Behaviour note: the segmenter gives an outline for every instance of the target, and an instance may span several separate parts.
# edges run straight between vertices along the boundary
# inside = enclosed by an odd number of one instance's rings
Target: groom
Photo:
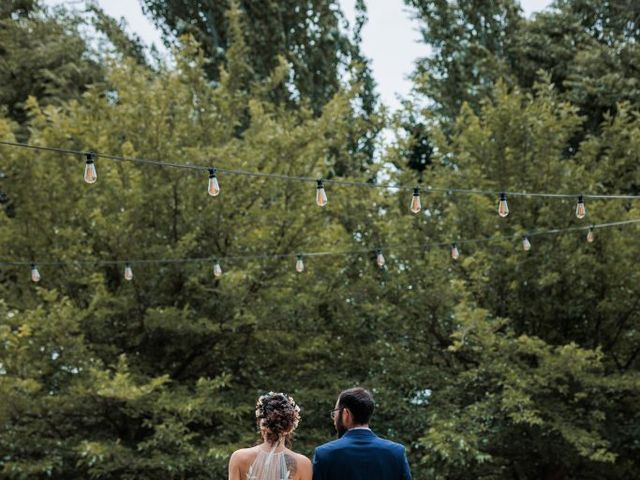
[[[319,446],[314,453],[313,466],[313,480],[411,480],[411,475],[404,447],[399,444],[379,438],[369,428],[369,422],[374,410],[374,402],[371,393],[363,388],[353,388],[344,391],[339,395],[335,408],[331,413],[334,425],[338,433],[339,439]]]

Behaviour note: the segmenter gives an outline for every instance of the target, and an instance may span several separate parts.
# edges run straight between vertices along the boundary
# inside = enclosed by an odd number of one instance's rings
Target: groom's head
[[[374,402],[372,394],[367,390],[360,387],[356,387],[344,391],[339,395],[334,412],[334,425],[340,438],[350,429],[359,426],[367,426],[374,411]]]

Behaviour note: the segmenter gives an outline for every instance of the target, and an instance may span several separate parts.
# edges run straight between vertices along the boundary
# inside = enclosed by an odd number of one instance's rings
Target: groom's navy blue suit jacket
[[[345,433],[342,438],[322,445],[315,450],[313,462],[313,480],[411,480],[411,475],[404,447],[400,444],[379,438],[369,429],[352,429]]]

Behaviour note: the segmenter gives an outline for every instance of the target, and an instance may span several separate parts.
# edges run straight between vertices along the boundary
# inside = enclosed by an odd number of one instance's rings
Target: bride
[[[262,438],[262,443],[252,448],[240,449],[233,453],[229,462],[229,480],[312,480],[312,468],[310,459],[287,448],[292,434],[296,428],[300,419],[300,409],[292,398],[285,394],[271,392],[258,398],[256,406],[256,415],[258,427]]]

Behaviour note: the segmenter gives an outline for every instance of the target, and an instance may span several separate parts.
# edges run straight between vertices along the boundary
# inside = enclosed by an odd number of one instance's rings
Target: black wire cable
[[[505,191],[421,186],[420,190],[426,193],[433,192],[440,193],[476,195],[491,195],[496,196],[502,193],[512,197],[576,198],[580,195],[586,199],[598,199],[602,200],[617,199],[635,200],[640,199],[640,195],[604,194],[524,192],[526,191]],[[179,163],[139,158],[53,147],[47,147],[15,142],[0,141],[0,145],[67,154],[85,156],[90,153],[95,153],[95,157],[122,162],[128,162],[158,166],[207,172],[210,167],[186,163]],[[313,183],[318,181],[316,177],[302,176],[293,176],[281,174],[261,172],[255,172],[239,169],[223,168],[216,166],[217,172],[230,175],[270,178],[280,180]],[[415,185],[386,184],[379,184],[360,181],[354,181],[334,179],[323,179],[323,183],[332,185],[395,190],[407,190],[411,191],[415,190]]]
[[[285,258],[339,256],[344,256],[371,253],[379,250],[384,252],[391,250],[423,250],[448,247],[453,243],[457,245],[487,243],[498,240],[512,240],[520,238],[523,234],[515,234],[511,235],[496,235],[488,237],[448,242],[427,243],[418,245],[394,244],[372,248],[366,248],[350,250],[336,251],[301,252],[277,254],[259,254],[180,258],[105,260],[44,261],[6,261],[0,260],[0,266],[22,266],[36,264],[40,266],[70,266],[93,265],[97,266],[108,265],[125,265],[164,264],[205,263],[219,261],[281,259]],[[640,219],[628,220],[584,226],[532,231],[525,234],[529,237],[548,235],[554,235],[571,232],[593,230],[640,223]]]

